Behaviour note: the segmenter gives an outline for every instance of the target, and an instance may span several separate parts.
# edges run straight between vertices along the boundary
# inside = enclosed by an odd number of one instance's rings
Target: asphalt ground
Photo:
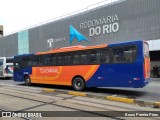
[[[160,102],[160,78],[158,79],[153,78],[150,84],[143,88],[115,88],[111,87],[103,88],[89,88],[82,92],[84,92],[88,94],[103,95],[107,96],[111,96],[127,98],[135,99],[141,101],[158,102]],[[68,91],[73,91],[73,89],[72,87],[62,86],[53,85],[35,84],[30,85],[33,87],[40,88],[45,88],[61,90]],[[15,82],[12,80],[7,80],[1,79],[0,82],[0,84],[8,84],[21,86],[25,86],[24,83],[19,82]]]
[[[11,113],[13,118],[8,117],[4,116],[0,119],[3,120],[25,120],[60,120],[107,120],[127,120],[136,120],[134,119],[143,120],[159,120],[160,114],[159,108],[155,108],[143,107],[136,105],[116,102],[114,101],[100,99],[96,99],[85,97],[77,96],[69,94],[65,94],[53,92],[44,92],[42,91],[43,87],[38,87],[30,86],[30,87],[22,85],[4,84],[0,83],[0,114],[2,111],[6,113],[7,112]],[[41,113],[37,115],[39,116],[31,116],[31,113]],[[23,113],[30,113],[25,116],[21,116],[25,114]],[[17,113],[22,113],[20,114]]]

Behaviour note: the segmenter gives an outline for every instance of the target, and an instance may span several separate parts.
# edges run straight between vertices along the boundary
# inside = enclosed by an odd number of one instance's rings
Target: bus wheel
[[[85,84],[84,80],[80,77],[75,77],[77,78],[74,78],[73,82],[73,86],[74,90],[79,91],[80,91],[84,90],[85,86]]]
[[[29,76],[27,76],[24,78],[25,84],[26,85],[28,86],[31,85],[31,80]]]

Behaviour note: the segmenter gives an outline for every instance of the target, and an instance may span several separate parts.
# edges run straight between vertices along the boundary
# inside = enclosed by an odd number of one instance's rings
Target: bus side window
[[[136,48],[135,46],[126,46],[128,47],[124,47],[124,56],[126,61],[124,62],[129,63],[134,61]]]
[[[86,51],[81,51],[81,64],[88,64],[88,52]]]
[[[91,50],[90,53],[90,62],[91,64],[95,64],[100,63],[100,51],[98,50]]]
[[[57,63],[57,58],[55,54],[52,54],[51,57],[51,65],[56,65]]]
[[[28,58],[28,62],[27,64],[30,68],[32,65],[32,56],[29,56]]]
[[[0,66],[4,65],[3,64],[3,59],[0,59]]]
[[[124,46],[126,47],[113,48],[113,63],[130,63],[134,61],[136,52],[136,47],[134,46]]]
[[[28,57],[23,57],[22,59],[23,63],[22,61],[22,67],[28,67]]]
[[[73,63],[74,65],[79,64],[80,64],[80,60],[81,62],[80,57],[80,53],[78,52],[73,52]]]
[[[39,66],[49,66],[50,64],[50,54],[46,55],[39,55]]]
[[[34,66],[38,66],[39,64],[39,56],[35,56],[37,55],[33,56],[32,57],[32,65]]]
[[[71,54],[65,54],[64,57],[64,64],[67,65],[71,65],[72,63],[72,58]]]
[[[39,66],[43,66],[44,64],[44,59],[43,55],[39,55]]]
[[[64,56],[60,53],[57,57],[57,64],[60,65],[64,65]]]
[[[122,48],[114,48],[113,51],[113,57],[114,61],[112,62],[117,63],[125,63],[126,60],[124,54],[124,47],[120,47]]]
[[[6,57],[6,63],[13,63],[14,59],[13,57]]]
[[[109,63],[110,61],[109,49],[102,49],[101,52],[101,63]]]
[[[51,57],[49,53],[48,55],[44,55],[44,64],[45,66],[49,66],[50,64],[50,59]]]

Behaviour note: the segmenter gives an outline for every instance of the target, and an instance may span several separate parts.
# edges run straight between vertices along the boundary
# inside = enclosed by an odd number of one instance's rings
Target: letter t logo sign
[[[47,45],[49,48],[53,46],[52,45],[53,39],[48,39],[47,41],[48,45]]]

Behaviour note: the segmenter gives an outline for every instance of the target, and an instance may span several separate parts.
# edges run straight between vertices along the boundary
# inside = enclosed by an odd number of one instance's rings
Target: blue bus
[[[50,84],[58,85],[73,86],[74,90],[80,91],[87,87],[123,87],[138,88],[142,88],[148,84],[150,80],[150,66],[149,47],[146,41],[138,40],[136,41],[126,42],[114,44],[107,44],[91,46],[83,46],[79,45],[55,49],[48,51],[43,52],[39,52],[32,54],[18,55],[14,57],[14,81],[25,82],[26,85],[30,85],[31,83]]]

